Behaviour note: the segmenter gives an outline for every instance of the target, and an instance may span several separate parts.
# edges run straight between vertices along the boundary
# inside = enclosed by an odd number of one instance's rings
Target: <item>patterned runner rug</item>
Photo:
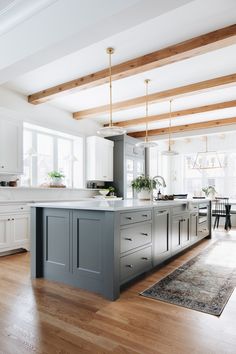
[[[146,290],[141,293],[143,296],[167,302],[199,311],[218,316],[221,314],[233,291],[236,285],[236,240],[219,240],[203,251],[198,255]]]

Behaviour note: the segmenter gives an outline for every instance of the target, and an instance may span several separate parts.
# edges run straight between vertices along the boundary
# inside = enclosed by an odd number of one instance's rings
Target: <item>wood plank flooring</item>
[[[148,274],[123,290],[120,299],[114,302],[110,302],[95,294],[41,279],[31,281],[29,269],[29,252],[0,258],[0,353],[8,354],[43,353],[83,353],[116,353],[203,354],[224,354],[231,353],[236,354],[236,292],[235,290],[221,316],[217,317],[173,305],[139,296],[139,292],[143,290],[197,254],[213,241],[204,239],[200,244],[172,261],[160,269]],[[226,233],[222,231],[216,233],[215,237],[236,238],[236,230]]]

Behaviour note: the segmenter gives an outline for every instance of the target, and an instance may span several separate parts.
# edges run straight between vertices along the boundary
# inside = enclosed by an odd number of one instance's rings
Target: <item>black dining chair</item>
[[[231,229],[231,214],[230,209],[231,211],[231,206],[229,203],[229,198],[218,197],[217,196],[213,202],[212,209],[212,216],[215,217],[214,226],[213,228],[217,227],[218,228],[219,226],[220,218],[225,218],[225,230]]]

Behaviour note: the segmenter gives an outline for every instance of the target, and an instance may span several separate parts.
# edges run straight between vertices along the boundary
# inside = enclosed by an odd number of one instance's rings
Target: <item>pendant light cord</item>
[[[109,121],[109,126],[111,127],[113,126],[112,117],[112,67],[111,56],[114,52],[114,49],[112,48],[107,48],[107,52],[109,56],[109,91],[110,95],[109,110],[109,116],[110,114]]]
[[[170,100],[170,105],[169,120],[169,129],[168,144],[168,149],[170,152],[171,148],[171,126],[172,110],[172,100]]]
[[[146,90],[146,103],[145,107],[146,115],[146,127],[145,142],[149,141],[148,140],[148,117],[149,113],[148,108],[149,108],[148,103],[148,93],[149,95],[148,89],[148,85],[150,81],[151,80],[147,79],[145,80]]]

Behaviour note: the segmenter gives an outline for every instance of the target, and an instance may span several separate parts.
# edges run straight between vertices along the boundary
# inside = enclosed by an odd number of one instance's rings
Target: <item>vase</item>
[[[56,177],[52,177],[51,180],[51,185],[56,186],[61,186],[62,184],[62,178]]]
[[[141,190],[141,191],[137,193],[137,196],[139,200],[150,200],[151,198],[151,191],[148,189],[145,189]]]

